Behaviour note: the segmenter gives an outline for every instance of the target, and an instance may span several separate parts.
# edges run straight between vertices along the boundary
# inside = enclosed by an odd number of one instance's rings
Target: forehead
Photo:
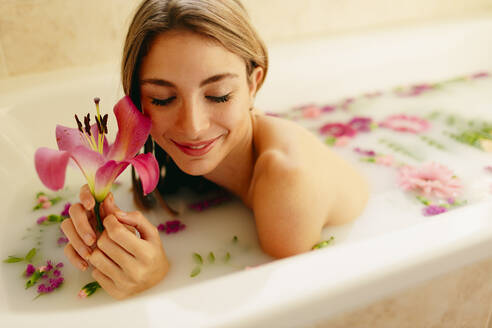
[[[224,48],[216,41],[196,33],[185,31],[171,31],[159,35],[153,41],[147,54],[142,60],[140,74],[140,79],[151,78],[163,78],[177,83],[184,82],[200,81],[216,74],[229,73],[234,73],[240,76],[246,74],[246,67],[244,61],[240,57]]]

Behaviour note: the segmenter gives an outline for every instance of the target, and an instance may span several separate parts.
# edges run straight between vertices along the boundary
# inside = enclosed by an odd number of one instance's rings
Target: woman
[[[253,212],[260,243],[263,250],[274,257],[281,258],[308,251],[319,239],[322,228],[326,225],[343,224],[356,218],[364,208],[368,197],[368,188],[365,180],[347,163],[333,153],[311,133],[290,121],[263,115],[254,108],[254,99],[265,78],[268,67],[268,59],[265,47],[250,24],[247,14],[238,0],[146,0],[139,7],[129,29],[125,45],[122,66],[122,75],[124,91],[144,114],[150,116],[152,123],[151,136],[157,147],[167,153],[167,163],[175,164],[183,176],[203,177],[237,195]],[[81,203],[73,205],[70,210],[71,219],[63,221],[63,229],[70,242],[64,251],[72,263],[84,271],[90,262],[94,267],[93,276],[109,294],[118,299],[124,298],[151,287],[163,279],[169,267],[162,244],[156,229],[140,212],[123,213],[114,203],[112,195],[108,196],[103,205],[105,231],[97,241],[97,247],[91,250],[96,241],[96,236],[88,221],[94,202],[86,186],[80,192]],[[139,238],[124,226],[134,226],[141,233]],[[166,165],[161,157],[161,163],[166,168],[165,179],[169,178],[171,165]]]

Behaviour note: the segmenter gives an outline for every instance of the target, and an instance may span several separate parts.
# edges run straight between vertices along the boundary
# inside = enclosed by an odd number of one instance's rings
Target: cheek
[[[150,133],[153,138],[156,139],[160,138],[165,132],[169,127],[169,120],[156,113],[152,111],[147,112],[147,114],[151,121],[151,129]]]

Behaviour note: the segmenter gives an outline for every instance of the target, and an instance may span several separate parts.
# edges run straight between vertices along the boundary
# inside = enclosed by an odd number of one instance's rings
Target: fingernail
[[[94,237],[94,236],[89,233],[85,233],[84,235],[84,239],[87,245],[89,245],[89,246],[93,244],[95,238]]]
[[[90,210],[91,209],[93,205],[91,201],[89,200],[87,200],[83,202],[84,206],[87,210]]]
[[[80,268],[82,271],[86,271],[88,267],[88,264],[86,263],[80,263]]]
[[[126,217],[127,213],[121,211],[117,211],[115,212],[116,216],[121,217]]]

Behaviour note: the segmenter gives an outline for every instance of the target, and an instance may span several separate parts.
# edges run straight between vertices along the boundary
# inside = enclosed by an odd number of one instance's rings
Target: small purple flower
[[[30,277],[36,270],[36,269],[32,264],[28,264],[25,272],[26,277]]]
[[[57,243],[58,245],[62,245],[68,243],[69,241],[67,237],[60,237],[59,239],[58,237]]]
[[[353,128],[348,125],[340,123],[330,123],[323,125],[319,130],[322,135],[330,135],[337,138],[340,137],[344,136],[351,137],[355,136],[356,132]]]
[[[355,150],[354,151],[359,154],[365,156],[372,157],[376,156],[376,155],[375,151],[371,150],[362,150],[361,148],[357,147],[353,149]]]
[[[47,270],[47,271],[51,271],[53,268],[53,266],[51,260],[48,260],[46,264]]]
[[[63,268],[64,266],[65,265],[61,262],[60,262],[56,264],[56,268]]]
[[[45,216],[41,216],[43,217],[38,218],[36,222],[38,223],[36,224],[40,224],[39,225],[44,223],[47,219],[47,217]]]
[[[324,105],[321,109],[322,112],[325,113],[331,112],[335,110],[336,108],[335,106],[327,105],[325,107]]]
[[[53,275],[56,277],[60,277],[61,273],[61,271],[60,271],[56,269],[56,270],[53,271]]]
[[[479,72],[474,74],[471,77],[472,79],[483,78],[490,76],[488,72]]]
[[[62,211],[60,215],[65,217],[69,217],[70,216],[69,212],[70,206],[71,208],[71,204],[72,203],[68,202],[64,205],[64,210]]]
[[[456,202],[454,198],[450,197],[448,198],[446,199],[448,200],[446,200],[448,204],[452,205],[456,203],[454,202]]]
[[[161,225],[160,223],[157,227],[158,231],[164,231],[166,229],[165,225],[161,223]]]
[[[222,204],[220,203],[226,202],[231,199],[230,195],[226,193],[227,194],[222,194],[214,198],[208,199],[209,200],[204,200],[194,203],[188,205],[189,208],[200,212],[212,206]]]
[[[429,205],[423,209],[423,215],[426,216],[432,216],[437,215],[448,211],[447,210],[445,207],[437,205]]]
[[[177,232],[184,229],[186,226],[178,220],[173,220],[175,221],[167,221],[166,224],[166,234],[176,233]]]
[[[46,293],[47,291],[47,286],[46,288],[45,284],[40,284],[38,287],[38,293]]]
[[[360,132],[368,132],[372,129],[370,129],[371,122],[372,124],[372,119],[367,117],[355,117],[350,121],[349,121],[348,125],[353,129]]]
[[[343,102],[341,106],[342,109],[347,110],[349,107],[355,100],[354,98],[346,98]]]

